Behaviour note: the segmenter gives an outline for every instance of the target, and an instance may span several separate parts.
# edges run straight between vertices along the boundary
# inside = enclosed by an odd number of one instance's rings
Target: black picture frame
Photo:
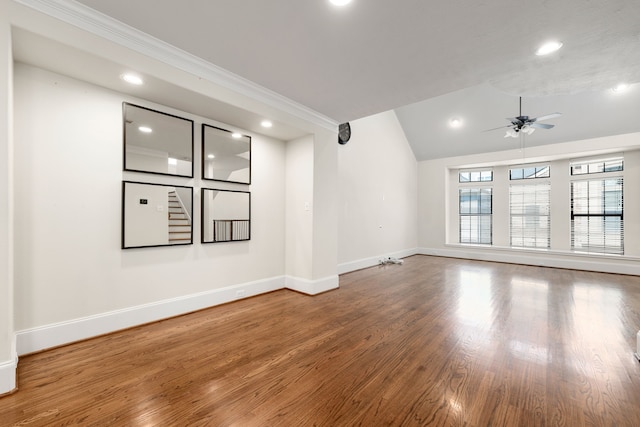
[[[207,180],[251,185],[251,159],[252,141],[251,136],[245,135],[203,123],[201,128],[202,132],[202,142],[201,159],[202,179]]]
[[[121,249],[127,249],[169,246],[181,246],[193,244],[193,226],[194,222],[193,195],[193,187],[130,181],[122,181],[121,240]]]
[[[210,188],[201,188],[201,243],[216,243],[246,241],[251,240],[251,193],[247,191],[214,189]]]
[[[123,170],[127,171],[192,178],[194,177],[194,121],[171,114],[123,101]],[[144,127],[147,131],[143,132]]]

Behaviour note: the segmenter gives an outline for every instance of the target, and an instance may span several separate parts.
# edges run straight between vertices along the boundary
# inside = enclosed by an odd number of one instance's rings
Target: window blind
[[[550,183],[537,183],[533,184],[510,185],[510,244],[514,247],[537,248],[550,248]]]
[[[463,188],[459,189],[459,239],[460,243],[492,244],[492,188],[475,188]]]
[[[578,181],[573,181],[571,185],[571,244],[573,250],[599,253],[616,254],[624,254],[623,190],[623,177]]]

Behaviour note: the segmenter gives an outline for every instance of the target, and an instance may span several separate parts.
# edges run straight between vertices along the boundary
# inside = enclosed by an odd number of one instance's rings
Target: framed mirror
[[[202,188],[201,200],[202,243],[211,243],[250,240],[250,210],[250,192],[223,190],[217,190]]]
[[[123,111],[124,170],[176,176],[193,177],[194,127],[194,121],[124,102]]]
[[[204,124],[202,126],[202,179],[248,184],[251,184],[251,137],[212,126]]]
[[[190,187],[123,181],[122,198],[122,249],[149,247],[193,244],[193,188]]]

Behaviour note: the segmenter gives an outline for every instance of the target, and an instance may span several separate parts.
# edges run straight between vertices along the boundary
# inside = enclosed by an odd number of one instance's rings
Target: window
[[[459,189],[459,209],[460,243],[492,244],[492,188],[484,188],[476,187],[474,188],[463,188]]]
[[[527,167],[519,168],[510,168],[510,180],[532,179],[539,178],[550,178],[550,167],[548,166]]]
[[[579,175],[600,173],[622,171],[623,169],[623,158],[613,158],[615,159],[597,160],[589,162],[579,163],[571,163],[571,175]]]
[[[534,184],[523,184],[511,185],[510,190],[510,243],[513,247],[536,248],[550,248],[550,183],[536,183]]]
[[[478,171],[467,171],[459,172],[459,183],[478,182],[489,182],[493,180],[493,170],[480,170]]]
[[[623,177],[613,177],[604,179],[573,181],[571,185],[571,245],[573,250],[599,253],[624,254],[623,237]]]

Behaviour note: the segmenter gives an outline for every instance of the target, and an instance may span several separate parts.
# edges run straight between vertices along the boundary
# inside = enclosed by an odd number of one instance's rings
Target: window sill
[[[528,254],[549,255],[567,257],[572,257],[598,259],[629,261],[640,261],[640,257],[634,257],[625,255],[582,252],[566,250],[560,250],[533,248],[525,248],[477,244],[448,243],[444,246],[450,248],[468,249],[490,251]]]

